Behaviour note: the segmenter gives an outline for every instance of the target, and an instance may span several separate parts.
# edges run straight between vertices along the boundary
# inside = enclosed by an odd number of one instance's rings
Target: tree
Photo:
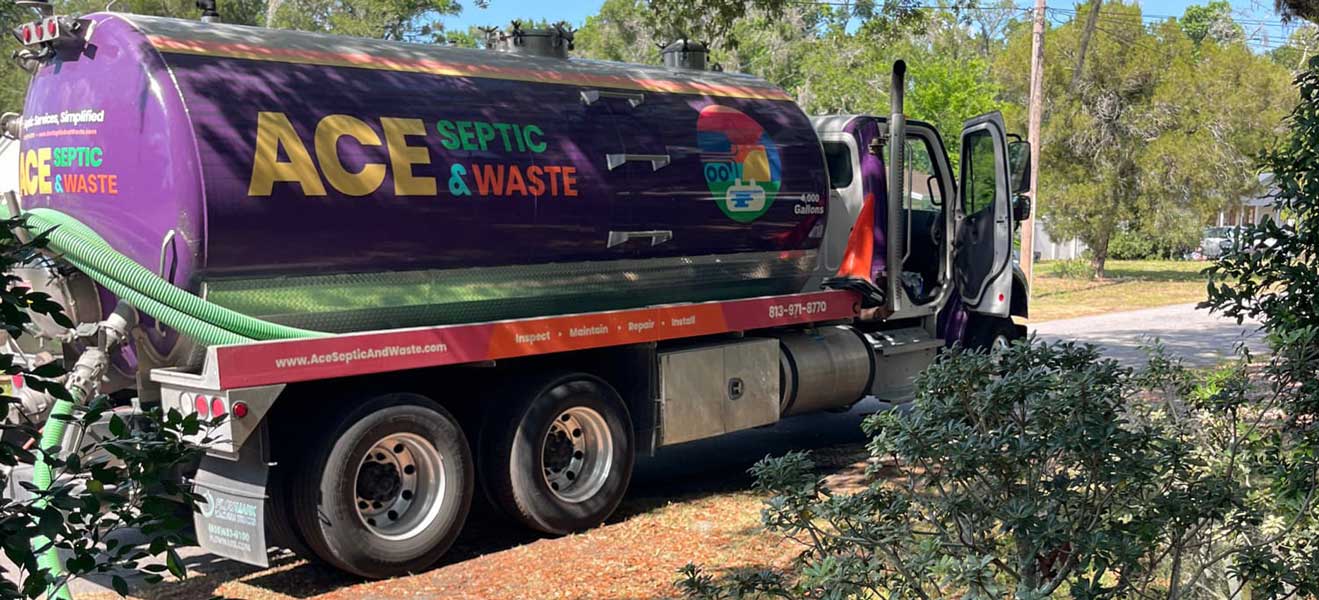
[[[1295,71],[1299,71],[1305,68],[1309,58],[1319,51],[1319,26],[1312,24],[1305,24],[1293,31],[1284,45],[1269,51],[1269,56],[1274,62],[1287,69]]]
[[[1233,19],[1231,15],[1232,6],[1225,0],[1214,0],[1205,5],[1192,5],[1187,7],[1180,22],[1182,29],[1190,39],[1198,45],[1207,39],[1223,44],[1238,41],[1244,38],[1244,30]]]
[[[1314,0],[1275,0],[1275,10],[1287,20],[1299,18],[1319,23],[1319,3]]]
[[[0,112],[17,112],[22,107],[29,78],[28,74],[15,66],[12,62],[6,60],[0,68]],[[8,57],[19,48],[18,40],[8,33],[22,23],[32,20],[34,13],[11,2],[0,3],[0,39],[0,58]]]
[[[324,32],[350,36],[412,42],[433,42],[443,38],[443,17],[460,13],[463,7],[459,0],[355,0],[351,2],[341,2],[337,0],[282,0],[272,19],[271,26],[281,28]],[[485,0],[472,0],[476,6],[485,6]]]
[[[644,64],[659,64],[659,45],[666,40],[655,37],[654,17],[645,0],[606,0],[596,15],[588,17],[585,23],[576,33],[574,41],[576,55],[589,58]]]
[[[1294,100],[1283,70],[1238,42],[1220,43],[1208,36],[1198,45],[1173,21],[1144,26],[1138,7],[1107,2],[1099,17],[1086,68],[1072,87],[1072,67],[1082,25],[1073,21],[1053,30],[1047,47],[1040,211],[1051,234],[1060,239],[1078,238],[1090,247],[1095,275],[1102,278],[1110,240],[1121,227],[1157,238],[1165,246],[1176,245],[1168,234],[1181,234],[1230,202],[1256,190],[1257,178],[1250,160],[1276,135],[1279,120]],[[1024,35],[1013,39],[998,62],[1006,97],[1014,104],[1024,101],[1030,40]],[[1186,227],[1168,226],[1179,219],[1192,223]]]

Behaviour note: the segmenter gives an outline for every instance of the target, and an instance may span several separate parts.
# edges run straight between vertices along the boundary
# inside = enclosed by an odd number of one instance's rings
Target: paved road
[[[1146,356],[1141,347],[1150,339],[1157,338],[1173,353],[1183,358],[1188,365],[1200,367],[1211,366],[1234,355],[1238,345],[1244,341],[1254,353],[1266,349],[1257,331],[1258,323],[1249,322],[1239,325],[1233,320],[1217,317],[1203,310],[1196,310],[1194,303],[1125,312],[1044,322],[1032,325],[1030,329],[1046,340],[1070,339],[1095,344],[1104,348],[1107,354],[1131,366],[1142,364]]]

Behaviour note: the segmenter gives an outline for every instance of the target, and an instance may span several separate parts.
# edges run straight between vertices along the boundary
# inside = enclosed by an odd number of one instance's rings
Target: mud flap
[[[198,543],[206,551],[227,558],[262,567],[269,567],[265,530],[264,513],[268,467],[260,452],[249,449],[243,452],[238,462],[210,456],[203,458],[193,482],[194,491],[205,500],[194,513],[194,521]]]

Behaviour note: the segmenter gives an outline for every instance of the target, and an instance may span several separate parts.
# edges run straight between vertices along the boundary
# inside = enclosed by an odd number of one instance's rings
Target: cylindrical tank
[[[88,16],[87,44],[67,46],[39,69],[30,87],[24,113],[22,183],[25,207],[52,207],[81,219],[121,252],[183,287],[240,312],[301,327],[338,331],[448,323],[796,292],[811,273],[823,228],[828,183],[821,148],[808,119],[782,90],[750,76],[470,50],[119,14]]]
[[[850,326],[830,326],[811,330],[780,335],[780,411],[783,417],[850,406],[865,396],[874,376],[875,365],[873,353],[863,334]]]

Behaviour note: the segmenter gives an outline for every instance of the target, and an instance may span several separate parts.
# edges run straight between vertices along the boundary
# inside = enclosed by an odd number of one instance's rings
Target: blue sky
[[[542,18],[552,21],[562,20],[580,26],[588,16],[594,14],[604,0],[489,0],[489,9],[478,9],[468,1],[462,15],[445,19],[446,28],[464,30],[470,25],[489,26],[506,26],[510,20],[518,18]],[[1275,24],[1278,19],[1272,8],[1272,0],[1231,0],[1236,18],[1250,22],[1245,25],[1248,33],[1255,34],[1257,29],[1274,40],[1286,33],[1280,26]],[[1205,4],[1209,0],[1143,0],[1142,5],[1146,14],[1157,15],[1181,15],[1187,6],[1193,4]],[[1049,6],[1059,8],[1071,8],[1074,2],[1062,0],[1048,0]],[[1023,6],[1031,6],[1033,2],[1017,0]]]

